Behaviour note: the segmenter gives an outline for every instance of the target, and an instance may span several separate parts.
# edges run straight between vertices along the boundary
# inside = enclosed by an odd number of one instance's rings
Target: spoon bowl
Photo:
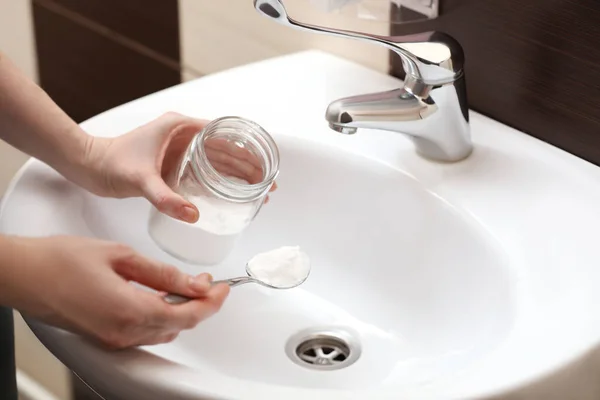
[[[249,279],[248,280],[266,287],[274,289],[291,289],[296,287],[304,283],[308,277],[310,273],[310,266],[307,273],[301,278],[294,282],[287,285],[281,284],[268,283],[255,276],[248,262],[245,269]],[[217,283],[224,282],[228,280],[220,281],[214,282]]]

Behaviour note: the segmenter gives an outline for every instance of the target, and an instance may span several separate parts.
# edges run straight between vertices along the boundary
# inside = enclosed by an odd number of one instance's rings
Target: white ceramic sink
[[[600,314],[594,308],[600,301],[600,273],[597,244],[600,221],[600,169],[577,158],[477,114],[471,112],[474,154],[457,164],[436,164],[417,157],[407,138],[389,132],[363,131],[352,137],[338,135],[328,128],[323,114],[328,102],[342,96],[394,88],[399,81],[327,54],[311,51],[262,62],[190,82],[113,109],[82,124],[90,133],[106,136],[121,134],[169,110],[206,118],[235,114],[254,119],[274,134],[281,151],[280,188],[246,233],[231,257],[218,267],[206,268],[218,279],[242,274],[245,261],[255,253],[283,245],[299,245],[310,254],[314,268],[305,285],[289,291],[273,291],[253,284],[235,288],[221,313],[169,344],[117,352],[104,351],[81,338],[31,320],[27,321],[40,340],[63,362],[107,398],[153,399],[456,399],[507,396],[548,381],[595,349],[600,337]],[[142,199],[114,200],[97,198],[76,188],[39,161],[30,161],[15,178],[2,205],[0,232],[33,236],[61,233],[87,235],[124,242],[146,254],[197,274],[203,269],[181,263],[159,250],[145,231],[150,206]],[[289,340],[307,329],[344,332],[358,360],[339,370],[316,370],[293,361],[285,351],[296,347]]]

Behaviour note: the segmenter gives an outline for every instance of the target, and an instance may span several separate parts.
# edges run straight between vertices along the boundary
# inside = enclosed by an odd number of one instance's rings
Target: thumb
[[[157,176],[152,176],[145,180],[142,188],[143,196],[161,212],[174,218],[182,220],[186,222],[193,223],[197,221],[199,217],[198,209],[191,203],[175,192],[165,183],[163,179]]]

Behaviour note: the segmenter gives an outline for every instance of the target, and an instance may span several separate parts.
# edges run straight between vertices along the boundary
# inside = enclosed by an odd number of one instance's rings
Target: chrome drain
[[[311,329],[300,332],[292,337],[288,342],[286,348],[287,355],[297,364],[307,368],[322,370],[335,370],[344,368],[352,364],[359,358],[361,351],[357,341],[356,342],[346,330],[337,329]]]

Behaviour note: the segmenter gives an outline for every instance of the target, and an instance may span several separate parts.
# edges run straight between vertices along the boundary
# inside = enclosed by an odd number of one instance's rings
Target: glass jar
[[[224,117],[212,121],[193,138],[178,164],[165,179],[168,185],[198,208],[200,218],[193,225],[170,217],[153,208],[150,214],[148,232],[159,247],[171,255],[185,262],[201,265],[213,265],[222,262],[234,247],[239,236],[259,212],[279,172],[279,151],[272,137],[259,125],[249,120],[238,117]]]

